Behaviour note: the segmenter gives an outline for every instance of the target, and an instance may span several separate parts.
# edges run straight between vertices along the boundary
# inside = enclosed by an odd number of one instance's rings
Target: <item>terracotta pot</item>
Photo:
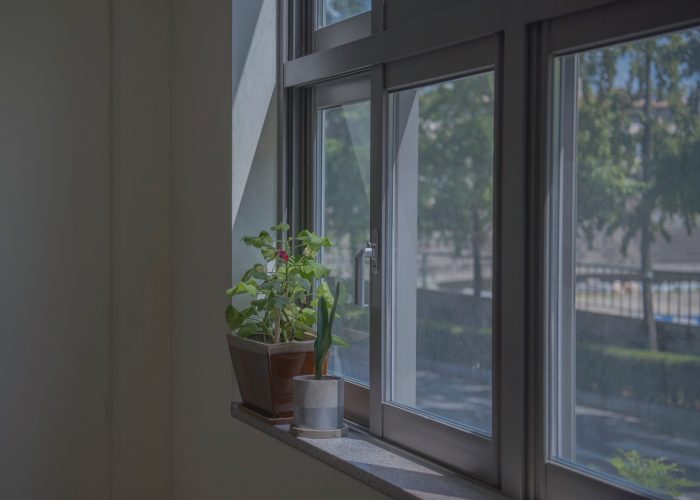
[[[293,416],[293,377],[300,375],[310,375],[314,373],[314,341],[296,341],[288,343],[268,344],[228,334],[227,339],[230,353],[238,385],[243,402],[266,416],[277,418],[288,418]]]

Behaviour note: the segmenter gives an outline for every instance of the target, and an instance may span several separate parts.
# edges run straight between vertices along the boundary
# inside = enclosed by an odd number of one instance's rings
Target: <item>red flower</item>
[[[285,250],[284,249],[280,249],[278,252],[278,256],[283,260],[286,262],[290,261],[289,260],[289,257]]]

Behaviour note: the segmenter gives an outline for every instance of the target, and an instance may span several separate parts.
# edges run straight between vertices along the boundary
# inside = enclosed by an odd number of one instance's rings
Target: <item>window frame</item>
[[[311,165],[313,148],[308,147],[313,135],[297,127],[314,126],[307,97],[305,109],[302,96],[314,85],[362,71],[369,71],[371,75],[372,96],[382,95],[381,99],[371,99],[371,172],[373,205],[383,207],[372,212],[371,228],[386,227],[388,223],[380,219],[387,213],[385,193],[388,181],[385,170],[373,165],[383,165],[386,159],[386,117],[388,100],[384,82],[386,67],[396,63],[397,70],[410,58],[460,45],[477,47],[486,36],[502,41],[503,22],[498,9],[486,0],[478,0],[490,13],[488,24],[470,16],[465,30],[464,17],[470,11],[465,5],[383,31],[382,23],[383,0],[374,0],[372,13],[373,35],[319,52],[287,59],[280,67],[280,89],[285,97],[282,101],[283,112],[288,114],[279,127],[279,134],[286,147],[280,149],[279,164],[285,177],[280,177],[290,188],[281,190],[290,193],[279,216],[291,215],[292,229],[301,228],[311,211],[298,206],[308,207],[309,201],[301,190],[293,188],[305,177],[303,165]],[[524,369],[523,308],[517,306],[525,292],[521,285],[509,298],[519,313],[511,315],[509,340],[503,341],[500,335],[494,335],[493,369],[493,437],[486,447],[481,436],[454,461],[437,453],[436,461],[449,462],[448,466],[499,487],[513,496],[521,496],[523,492],[524,464],[514,457],[524,453],[524,430],[519,427],[525,407],[516,395],[524,393],[523,376],[511,377],[515,382],[500,392],[498,372],[502,351],[511,353],[511,367]],[[384,413],[384,382],[381,367],[386,365],[383,358],[386,354],[383,334],[371,337],[370,367],[370,382],[373,389],[369,393],[369,430],[375,435],[383,437]],[[371,325],[384,325],[386,306],[384,264],[379,278],[371,281],[372,296],[382,298],[371,303]],[[521,207],[525,197],[511,193],[508,211],[512,214],[508,219],[511,230],[523,227],[524,213]],[[498,145],[505,132],[498,129],[495,135],[494,168],[494,188],[499,193],[502,175],[498,168],[502,156]],[[288,23],[294,6],[283,1],[281,12],[284,18],[282,22],[292,34],[288,39],[293,41],[299,39],[298,31],[305,28]],[[504,52],[511,52],[516,59],[523,47],[515,41],[504,45],[516,50],[506,51],[500,43],[488,66],[500,67]],[[497,201],[494,208],[494,252],[499,248],[500,233],[509,230],[499,225],[502,214]],[[475,67],[429,76],[429,80],[445,80],[458,74],[479,72],[483,65],[475,63]],[[496,105],[494,123],[499,124],[503,106],[498,102],[503,86],[497,75],[495,85]],[[418,417],[417,422],[424,420],[417,430],[423,431],[428,427],[447,428],[444,424]],[[524,284],[524,261],[516,264],[520,284]],[[522,158],[512,164],[514,172],[523,175]],[[502,257],[494,254],[494,276],[500,276],[498,263]],[[384,260],[382,235],[378,233],[380,260]],[[501,252],[507,255],[523,255],[516,248]],[[412,77],[414,87],[425,81],[426,77]],[[504,435],[518,436],[516,439],[500,439],[500,429],[505,429]],[[413,449],[424,456],[428,450],[421,444]],[[497,279],[493,286],[494,297],[498,294],[501,286]],[[494,317],[494,331],[502,323],[499,314]],[[520,127],[511,127],[510,135],[522,134]],[[505,413],[498,412],[499,406],[512,410]],[[363,396],[354,399],[362,404],[366,401]],[[373,333],[385,329],[372,326]],[[416,44],[416,37],[428,39]],[[295,52],[281,50],[288,55]]]
[[[308,88],[311,96],[313,121],[312,130],[316,129],[316,117],[319,111],[349,104],[365,101],[371,102],[371,74],[366,72],[347,76],[334,80],[320,83]],[[370,392],[368,388],[345,378],[345,411],[348,418],[364,426],[369,426],[370,420]],[[318,192],[320,179],[318,175],[317,155],[321,145],[317,143],[317,134],[310,134],[312,143],[310,148],[311,152],[308,158],[307,167],[302,175],[312,187],[308,192],[313,193]],[[319,232],[319,223],[316,219],[320,206],[314,196],[310,196],[313,202],[313,208],[308,210],[303,222],[304,227],[312,227]]]
[[[550,459],[551,388],[549,352],[553,335],[550,322],[552,301],[550,297],[551,235],[553,203],[557,198],[552,192],[556,189],[551,183],[554,176],[553,139],[558,130],[554,111],[556,87],[555,82],[555,58],[654,36],[658,36],[693,26],[700,26],[700,4],[680,2],[671,4],[656,0],[620,2],[542,22],[532,31],[531,44],[536,55],[529,70],[542,83],[532,94],[531,103],[535,111],[530,118],[534,153],[530,157],[530,185],[529,198],[534,203],[530,223],[535,229],[536,240],[530,243],[534,255],[541,256],[531,263],[530,295],[534,298],[529,305],[537,313],[531,324],[531,331],[536,333],[530,355],[533,364],[530,374],[533,380],[534,390],[531,395],[535,440],[533,444],[535,493],[538,498],[570,498],[571,490],[599,500],[660,498],[649,490],[564,460]]]
[[[371,31],[341,27],[352,35],[328,32],[329,43],[315,40],[315,14],[306,1],[278,0],[279,55],[278,76],[278,216],[291,222],[293,232],[303,227],[314,207],[309,205],[310,186],[304,176],[313,158],[312,85],[365,71],[370,75],[371,96],[382,94],[382,99],[371,99],[371,173],[374,204],[388,202],[379,198],[389,181],[384,170],[372,166],[386,163],[386,88],[395,88],[389,67],[398,68],[429,53],[495,35],[500,40],[496,64],[496,147],[494,153],[494,187],[499,196],[494,208],[494,287],[495,307],[493,365],[494,471],[486,474],[466,465],[470,473],[493,484],[510,498],[571,498],[571,490],[580,498],[646,498],[644,492],[633,490],[574,468],[548,463],[546,360],[548,304],[547,271],[549,134],[551,106],[552,60],[556,56],[700,23],[700,6],[697,2],[652,0],[457,0],[446,10],[418,0],[372,0]],[[377,436],[383,436],[382,402],[384,394],[383,378],[375,367],[384,365],[386,352],[383,336],[371,337],[370,382],[374,390],[359,394],[349,390],[346,404],[368,410],[351,415]],[[372,281],[372,295],[383,297],[371,309],[372,325],[384,323],[385,276]],[[393,22],[391,9],[400,1],[410,3],[415,10],[408,18]],[[374,211],[371,227],[387,227],[387,223]],[[336,28],[351,18],[322,29]],[[421,454],[422,445],[413,447]]]
[[[438,418],[432,418],[421,412],[390,401],[387,391],[383,390],[381,406],[382,429],[381,436],[388,441],[429,457],[494,486],[497,482],[497,446],[498,423],[495,400],[499,399],[495,373],[496,357],[496,339],[500,337],[495,320],[500,302],[495,288],[492,303],[492,357],[493,361],[492,396],[492,434],[488,436],[477,430],[450,425]],[[418,88],[459,78],[494,72],[494,146],[493,183],[495,192],[494,207],[494,235],[499,230],[496,211],[499,198],[498,178],[500,169],[497,155],[500,124],[498,113],[500,71],[498,67],[498,56],[500,49],[500,37],[492,35],[453,46],[389,63],[384,65],[384,84],[381,90],[383,130],[384,142],[382,168],[384,172],[386,198],[385,216],[393,213],[393,147],[389,124],[394,119],[389,114],[388,106],[391,93]],[[388,305],[384,312],[383,331],[386,361],[377,370],[381,369],[385,388],[391,373],[391,351],[389,345],[392,333],[391,317],[393,312]],[[381,291],[384,295],[391,294],[394,239],[390,244],[384,244],[383,261],[385,289]],[[494,258],[493,281],[499,280],[497,260]],[[388,237],[393,237],[393,221],[386,221]],[[497,250],[494,244],[494,255]]]

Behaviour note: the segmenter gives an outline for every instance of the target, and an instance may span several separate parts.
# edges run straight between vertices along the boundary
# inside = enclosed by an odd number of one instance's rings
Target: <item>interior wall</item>
[[[111,0],[112,98],[112,333],[111,338],[113,423],[111,431],[112,495],[113,500],[164,500],[171,497],[170,464],[171,460],[170,307],[170,157],[169,0]]]
[[[230,418],[229,407],[234,385],[225,340],[224,293],[233,276],[254,257],[232,241],[275,222],[275,180],[276,120],[273,94],[265,105],[234,228],[232,214],[232,99],[234,67],[243,67],[261,5],[249,0],[236,0],[239,16],[233,18],[230,0],[6,0],[0,1],[0,335],[0,496],[4,499],[117,499],[378,498],[379,494],[350,478]],[[232,26],[238,26],[236,51],[232,51]]]
[[[383,498],[379,493],[339,472],[231,418],[229,405],[232,398],[232,371],[224,337],[227,331],[223,313],[228,301],[223,292],[255,256],[239,243],[241,237],[275,223],[276,118],[274,105],[263,108],[264,118],[257,136],[251,165],[232,165],[232,134],[251,124],[245,120],[231,122],[233,102],[232,91],[242,87],[241,72],[231,70],[245,66],[263,0],[195,0],[174,0],[172,18],[173,39],[172,70],[173,247],[172,296],[173,362],[173,490],[175,499],[258,499],[277,498],[334,499]],[[235,171],[248,171],[234,225],[232,217],[232,183],[241,182]],[[254,59],[254,69],[271,61]],[[231,25],[247,27],[232,33]],[[262,29],[275,30],[274,24]],[[261,68],[264,75],[270,68]]]
[[[0,496],[4,499],[166,499],[170,497],[170,388],[169,85],[169,0],[5,0],[0,3],[0,311]]]
[[[5,499],[100,499],[109,497],[110,459],[110,130],[110,42],[109,2],[105,0],[3,0],[0,4],[0,328],[0,496]]]

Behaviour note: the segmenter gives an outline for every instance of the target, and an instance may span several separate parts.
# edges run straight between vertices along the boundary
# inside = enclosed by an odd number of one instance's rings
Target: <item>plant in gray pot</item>
[[[344,423],[344,383],[341,377],[328,375],[324,375],[324,365],[333,340],[332,329],[338,302],[339,284],[336,285],[333,301],[329,311],[329,305],[324,296],[319,297],[317,316],[317,334],[314,344],[315,366],[315,374],[295,376],[293,380],[294,422],[291,428],[291,432],[299,437],[320,438],[334,438],[347,434],[347,427]]]

